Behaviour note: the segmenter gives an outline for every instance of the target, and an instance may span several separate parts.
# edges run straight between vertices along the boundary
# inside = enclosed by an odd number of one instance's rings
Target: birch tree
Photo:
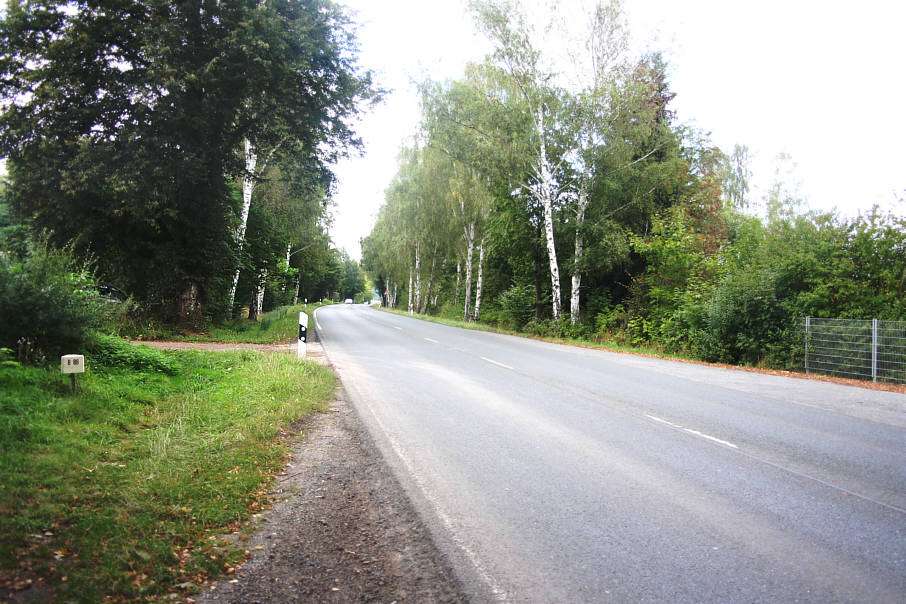
[[[555,178],[559,166],[552,153],[549,141],[553,131],[552,105],[557,101],[553,87],[553,74],[543,67],[537,43],[542,35],[534,30],[517,4],[509,0],[472,1],[471,6],[476,15],[478,24],[495,46],[493,57],[512,80],[531,120],[533,133],[528,160],[530,180],[521,186],[542,206],[544,238],[548,257],[552,299],[552,316],[557,320],[562,313],[560,271],[554,234],[554,207],[564,189],[563,184]]]
[[[248,222],[248,218],[255,186],[265,171],[271,156],[279,149],[280,141],[267,153],[263,161],[259,163],[258,150],[249,138],[245,138],[243,142],[244,170],[241,180],[242,206],[240,210],[239,223],[236,228],[235,236],[236,246],[240,255],[245,244],[245,236]],[[234,301],[241,270],[241,264],[237,264],[233,277],[228,297],[228,309],[233,306]],[[263,298],[263,290],[259,293],[258,298]]]
[[[623,22],[620,3],[616,0],[607,3],[595,2],[590,12],[584,16],[587,20],[587,28],[576,42],[567,45],[572,86],[576,89],[571,99],[571,150],[567,155],[575,175],[572,188],[575,197],[574,214],[574,245],[571,272],[570,305],[570,318],[573,325],[581,321],[581,291],[584,266],[585,234],[584,226],[593,179],[601,177],[600,171],[606,163],[599,161],[601,154],[622,144],[614,135],[614,124],[629,108],[619,90],[626,87],[628,36]],[[572,38],[568,30],[562,32],[565,39]],[[580,53],[571,52],[577,48],[581,49]]]
[[[460,242],[456,247],[459,251],[455,258],[456,276],[454,299],[458,304],[460,290],[465,292],[462,315],[465,321],[475,319],[472,292],[475,250],[477,244],[481,258],[481,243],[486,242],[487,224],[494,202],[491,192],[492,183],[504,190],[510,189],[511,174],[519,169],[522,148],[525,129],[520,120],[521,112],[513,110],[502,101],[509,96],[511,83],[500,70],[485,63],[467,66],[466,78],[443,85],[427,83],[422,86],[422,99],[425,116],[424,123],[429,149],[436,149],[447,158],[447,164],[452,170],[448,205]]]

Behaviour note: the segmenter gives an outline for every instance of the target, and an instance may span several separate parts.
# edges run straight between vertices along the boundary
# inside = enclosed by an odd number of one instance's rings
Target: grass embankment
[[[440,324],[474,330],[511,335],[548,342],[659,358],[676,360],[703,365],[736,369],[806,379],[831,382],[864,388],[901,393],[906,395],[906,385],[894,383],[876,382],[825,375],[802,373],[765,367],[737,366],[702,361],[692,356],[664,350],[660,348],[626,345],[614,342],[572,338],[554,338],[505,329],[479,322],[467,322],[462,320],[418,314],[412,314],[402,310],[377,307],[386,312],[402,315]]]
[[[459,319],[453,319],[421,314],[411,314],[407,311],[377,306],[375,307],[383,311],[404,316],[408,316],[422,320],[450,326],[473,330],[516,336],[548,342],[635,354],[665,358],[695,361],[692,357],[676,353],[664,351],[663,349],[652,347],[627,345],[614,342],[575,338],[559,338],[542,336],[503,328],[478,321],[469,322]]]
[[[89,371],[78,378],[79,392],[74,396],[57,368],[0,367],[0,549],[0,600],[31,582],[34,597],[78,602],[163,600],[171,593],[190,593],[209,579],[228,572],[246,553],[218,536],[239,529],[251,514],[266,504],[269,485],[289,454],[284,429],[310,411],[324,409],[336,382],[329,369],[285,355],[244,352],[229,353],[166,352],[133,346],[110,336],[99,336],[89,360]]]
[[[154,339],[165,339],[177,341],[206,341],[236,343],[250,343],[263,344],[289,342],[298,338],[298,316],[300,311],[306,311],[309,315],[320,306],[333,304],[329,302],[281,307],[264,314],[259,321],[255,322],[242,318],[233,319],[221,326],[212,326],[204,333],[187,334],[160,332],[154,334]]]

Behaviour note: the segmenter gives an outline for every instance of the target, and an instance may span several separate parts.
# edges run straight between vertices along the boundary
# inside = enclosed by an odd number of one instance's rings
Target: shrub
[[[622,304],[618,304],[612,307],[606,307],[597,314],[595,318],[595,329],[597,334],[602,335],[611,335],[617,332],[624,331],[628,325],[629,316]]]
[[[510,327],[514,329],[522,329],[535,315],[535,294],[534,287],[529,285],[514,285],[497,296],[497,303],[499,307],[498,320],[501,325]]]
[[[98,293],[95,281],[89,267],[76,261],[70,248],[54,249],[43,237],[30,243],[24,259],[18,260],[0,252],[0,330],[0,346],[16,350],[19,361],[39,362],[66,353],[76,352],[83,349],[88,332],[105,324],[113,314],[120,312],[116,305],[103,300]]]
[[[701,317],[702,325],[693,331],[693,345],[704,360],[735,364],[756,364],[764,359],[767,350],[782,348],[783,333],[788,321],[785,309],[776,294],[777,276],[768,270],[733,273],[721,281],[710,300],[705,303]]]
[[[588,339],[590,335],[588,327],[582,324],[572,324],[571,319],[569,315],[563,315],[558,319],[543,319],[539,321],[533,319],[525,325],[524,332],[544,338],[567,339]]]
[[[125,340],[118,337],[97,332],[92,332],[88,338],[88,358],[94,367],[118,367],[176,375],[180,372],[181,367],[172,354],[143,345],[135,346]]]

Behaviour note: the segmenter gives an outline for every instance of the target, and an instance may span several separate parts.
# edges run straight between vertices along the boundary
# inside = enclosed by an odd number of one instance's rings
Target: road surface
[[[353,404],[474,602],[906,602],[906,395],[557,345],[527,339],[451,328],[352,304],[319,308],[316,321],[321,341]]]

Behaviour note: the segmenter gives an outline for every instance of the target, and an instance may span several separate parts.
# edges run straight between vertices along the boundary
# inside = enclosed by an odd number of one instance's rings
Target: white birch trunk
[[[584,249],[584,239],[582,233],[582,228],[588,203],[588,199],[586,186],[584,184],[580,187],[576,217],[576,228],[573,267],[571,279],[570,316],[572,325],[578,324],[581,318],[580,296],[581,282],[582,277],[581,266],[582,256]]]
[[[470,317],[471,289],[472,265],[474,242],[474,223],[470,223],[465,229],[465,234],[467,241],[467,249],[465,274],[465,293],[464,312],[463,317],[466,322]]]
[[[427,288],[425,292],[423,305],[420,311],[423,314],[427,314],[429,305],[431,298],[431,294],[434,284],[434,282],[438,244],[435,243],[432,259]]]
[[[255,183],[255,170],[257,163],[257,153],[250,141],[245,138],[244,143],[245,167],[245,174],[242,181],[242,195],[243,203],[240,216],[240,223],[235,234],[240,254],[244,246],[244,241],[251,201]],[[228,308],[232,308],[240,274],[240,268],[238,264],[233,276],[230,292]]]
[[[415,254],[415,276],[414,309],[417,313],[421,306],[421,290],[420,259],[420,245],[418,241],[416,241]]]
[[[413,311],[412,301],[413,295],[413,271],[410,265],[409,274],[408,299],[407,307],[407,311],[411,314]]]
[[[294,306],[298,304],[299,294],[301,286],[302,274],[300,269],[298,273],[295,285],[295,289],[292,303]]]
[[[256,294],[256,308],[259,315],[262,313],[263,307],[263,300],[265,292],[267,273],[267,269],[262,269],[259,275]]]
[[[537,120],[535,126],[540,145],[537,170],[539,179],[538,195],[544,211],[544,223],[552,291],[552,303],[553,319],[559,319],[561,312],[561,291],[559,269],[555,244],[552,212],[554,183],[553,174],[546,153],[546,147],[543,117],[543,109],[539,107]]]
[[[454,300],[454,304],[459,304],[459,299],[461,283],[461,261],[458,261],[456,271],[456,282]]]
[[[476,296],[473,317],[475,321],[478,321],[480,317],[480,311],[483,287],[483,268],[485,253],[485,239],[483,238],[480,243],[479,248],[479,260],[477,281],[476,288]]]
[[[394,283],[393,285],[393,289],[391,307],[394,308],[396,307],[397,303],[398,288],[398,284]]]
[[[286,258],[286,266],[288,270],[291,256],[291,243],[287,245]],[[284,279],[282,279],[281,288],[281,292],[285,292],[287,288],[287,281]]]

